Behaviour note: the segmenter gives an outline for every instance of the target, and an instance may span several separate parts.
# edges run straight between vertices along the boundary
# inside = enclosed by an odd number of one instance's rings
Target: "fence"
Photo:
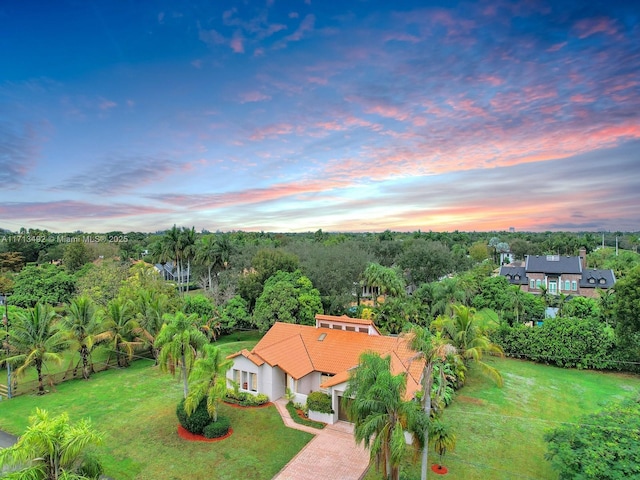
[[[43,372],[43,384],[45,389],[55,391],[56,385],[68,380],[79,379],[83,378],[83,368],[81,363],[69,367],[65,370],[54,372]],[[14,376],[12,379],[12,396],[37,393],[39,389],[39,384],[37,380],[23,381],[19,381]],[[111,369],[120,369],[124,367],[118,366],[115,355],[110,357],[105,361],[91,364],[91,372],[95,373]],[[153,356],[138,352],[134,357],[135,361],[139,359],[146,360],[153,360]],[[0,385],[0,394],[3,398],[7,397],[7,385]]]

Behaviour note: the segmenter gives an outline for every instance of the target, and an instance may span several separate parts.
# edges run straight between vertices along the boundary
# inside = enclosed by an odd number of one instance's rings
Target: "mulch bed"
[[[180,425],[178,425],[178,433],[180,437],[184,439],[189,441],[212,442],[220,441],[225,439],[229,437],[234,431],[230,428],[227,434],[223,436],[215,438],[208,438],[202,435],[194,434],[190,432],[185,429]]]
[[[431,466],[432,471],[437,474],[442,475],[446,474],[448,473],[448,469],[446,467],[439,465],[435,464]]]
[[[229,402],[224,401],[223,403],[234,408],[247,409],[262,408],[267,407],[273,405],[273,403],[272,402],[268,402],[264,404],[260,405],[255,405],[245,406]]]

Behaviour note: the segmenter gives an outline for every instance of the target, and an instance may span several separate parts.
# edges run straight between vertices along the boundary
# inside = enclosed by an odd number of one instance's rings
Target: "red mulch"
[[[431,466],[432,471],[433,471],[437,474],[443,475],[448,473],[448,469],[446,467],[439,465],[434,464],[434,465]]]
[[[190,432],[185,429],[180,425],[178,425],[178,433],[180,437],[184,439],[189,441],[212,442],[220,441],[225,439],[229,437],[234,431],[230,428],[227,434],[223,436],[216,438],[208,438],[202,435],[194,434]]]
[[[224,404],[234,408],[247,409],[261,408],[266,407],[273,405],[273,403],[272,402],[268,402],[264,404],[260,405],[248,406],[239,405],[234,403],[226,402],[225,400]]]

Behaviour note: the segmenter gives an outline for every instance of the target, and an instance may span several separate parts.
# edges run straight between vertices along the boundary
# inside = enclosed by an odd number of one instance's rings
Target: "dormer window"
[[[607,281],[603,278],[600,278],[599,283],[601,284],[605,284],[606,282]]]
[[[593,284],[595,284],[595,279],[592,277],[591,276],[588,280],[588,283]]]
[[[517,274],[514,276],[515,280],[520,280],[520,276],[521,275]]]

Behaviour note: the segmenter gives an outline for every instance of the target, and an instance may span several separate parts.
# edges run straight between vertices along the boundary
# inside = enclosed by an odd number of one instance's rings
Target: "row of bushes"
[[[588,318],[566,318],[559,317],[546,319],[541,326],[533,327],[518,325],[513,327],[503,326],[491,334],[492,342],[501,346],[508,356],[527,359],[568,368],[578,368],[624,370],[629,370],[632,365],[625,362],[627,356],[624,349],[620,346],[614,330],[608,325],[596,319]]]
[[[207,438],[218,438],[227,434],[230,428],[230,420],[226,417],[219,415],[214,423],[207,412],[206,399],[203,399],[191,415],[187,415],[184,406],[184,399],[178,404],[176,412],[179,422],[184,429],[191,433],[199,435],[203,435]]]
[[[298,413],[298,410],[303,410],[303,406],[297,406],[291,401],[289,401],[286,406],[287,409],[293,421],[296,423],[318,429],[323,429],[326,425],[325,423],[314,421],[306,418],[302,418]]]
[[[260,406],[265,404],[269,402],[269,397],[265,394],[260,394],[254,395],[250,393],[246,392],[240,392],[233,389],[228,389],[225,399],[225,402],[247,407],[256,406]]]

